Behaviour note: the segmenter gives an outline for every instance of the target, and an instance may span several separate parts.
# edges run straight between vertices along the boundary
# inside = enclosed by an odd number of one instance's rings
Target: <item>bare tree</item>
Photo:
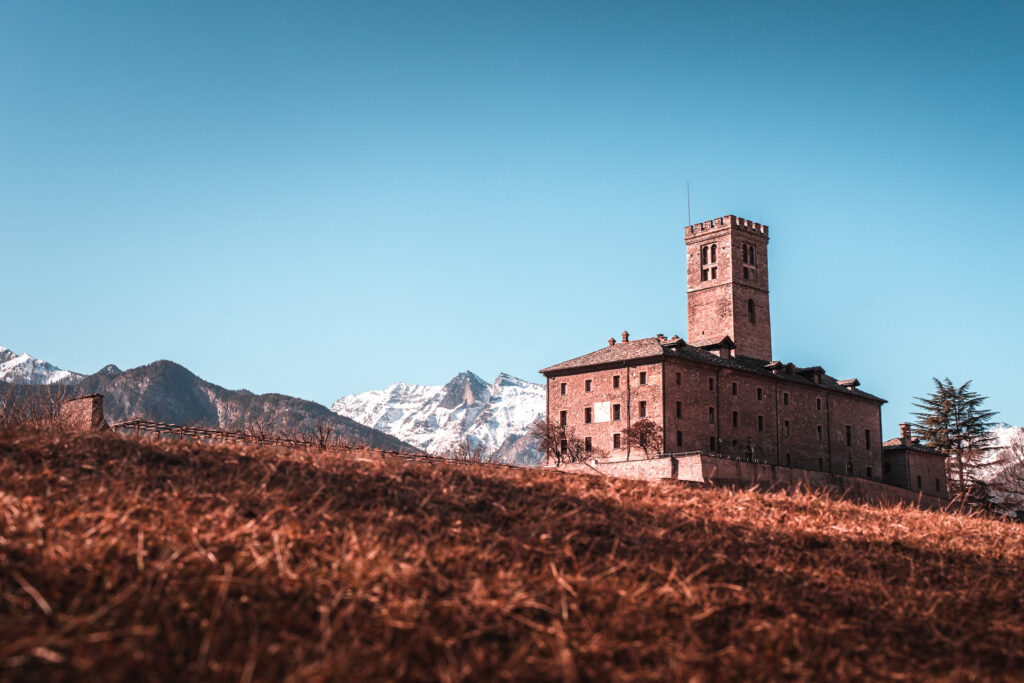
[[[531,427],[531,435],[538,440],[540,449],[545,453],[549,461],[557,465],[580,462],[602,455],[602,452],[592,449],[588,450],[586,440],[577,436],[572,428],[555,423],[542,418],[537,420]]]
[[[318,419],[315,424],[315,437],[317,449],[325,452],[331,443],[331,435],[334,429],[334,425],[327,421],[322,419]]]
[[[661,451],[663,447],[663,430],[661,426],[649,419],[645,418],[637,421],[626,427],[623,433],[627,444],[632,447],[642,449],[645,455],[649,454],[650,450]]]
[[[1008,445],[998,455],[997,462],[1000,470],[992,487],[1005,494],[1017,504],[1024,503],[1024,434],[1019,434],[1014,436]]]
[[[246,440],[255,441],[257,445],[264,445],[268,439],[273,438],[273,433],[266,419],[262,418],[257,418],[247,422],[243,431]]]

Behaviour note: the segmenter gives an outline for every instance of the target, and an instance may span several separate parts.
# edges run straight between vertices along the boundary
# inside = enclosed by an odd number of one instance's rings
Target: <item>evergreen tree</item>
[[[988,488],[979,475],[990,464],[985,462],[984,454],[991,449],[994,438],[991,431],[995,425],[993,419],[995,412],[984,408],[983,403],[988,399],[970,389],[970,380],[959,386],[954,385],[948,378],[941,380],[934,378],[935,391],[927,396],[916,398],[915,427],[927,445],[947,454],[947,473],[950,493],[956,497],[962,497],[974,503],[987,503]]]

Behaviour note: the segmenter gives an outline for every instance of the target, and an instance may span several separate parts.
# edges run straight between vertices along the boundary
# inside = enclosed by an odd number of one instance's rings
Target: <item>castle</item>
[[[680,458],[700,457],[700,468],[732,469],[734,479],[807,479],[807,472],[821,473],[814,481],[864,487],[868,481],[914,491],[940,500],[947,497],[943,455],[915,443],[905,425],[900,439],[882,443],[881,408],[885,400],[860,389],[858,379],[834,379],[821,366],[801,367],[773,359],[769,299],[768,226],[730,215],[685,227],[688,339],[660,336],[631,340],[625,331],[619,341],[612,337],[604,348],[541,370],[547,381],[547,419],[576,435],[593,455],[586,467],[651,479],[637,463],[653,459],[629,443],[628,429],[639,420],[651,420],[664,436],[657,458],[671,458],[670,478],[679,478]],[[649,468],[660,479],[667,464]],[[757,463],[760,470],[729,463]]]

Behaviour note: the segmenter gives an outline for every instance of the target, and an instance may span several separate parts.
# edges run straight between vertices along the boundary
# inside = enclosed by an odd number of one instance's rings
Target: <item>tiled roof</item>
[[[885,400],[849,385],[841,385],[840,381],[828,375],[819,367],[804,368],[778,362],[770,363],[761,360],[740,356],[724,358],[703,348],[692,346],[677,337],[673,339],[650,337],[615,344],[541,370],[545,376],[559,374],[573,370],[610,364],[614,365],[642,359],[662,360],[666,358],[680,358],[712,366],[725,367],[784,380],[794,383],[847,393],[866,399],[885,403]],[[813,381],[814,371],[820,372],[820,384]],[[775,368],[774,373],[768,366]]]

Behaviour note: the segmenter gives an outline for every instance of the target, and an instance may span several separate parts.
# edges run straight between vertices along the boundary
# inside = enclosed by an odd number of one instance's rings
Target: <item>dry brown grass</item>
[[[729,679],[994,678],[1019,676],[1024,664],[1024,533],[1020,526],[990,519],[904,509],[877,509],[820,497],[690,488],[529,471],[390,460],[364,455],[329,455],[130,440],[113,435],[51,435],[21,431],[0,433],[0,676],[11,679],[381,679]]]

